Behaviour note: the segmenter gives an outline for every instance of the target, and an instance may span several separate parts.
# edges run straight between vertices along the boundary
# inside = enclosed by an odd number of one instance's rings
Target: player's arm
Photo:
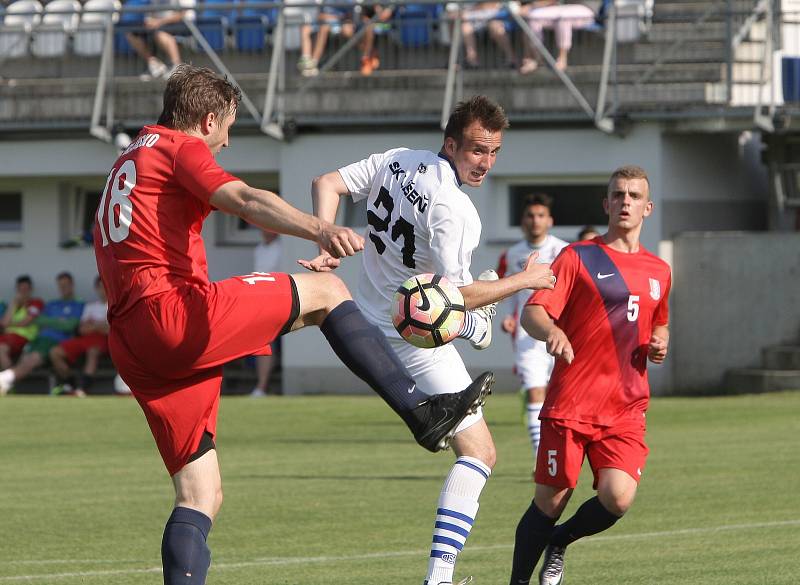
[[[546,342],[548,352],[555,357],[563,359],[570,364],[574,358],[574,352],[564,331],[557,326],[545,309],[541,305],[533,304],[527,304],[523,309],[521,317],[521,324],[527,333],[536,339]]]
[[[528,259],[522,271],[495,281],[475,281],[471,284],[460,288],[467,310],[472,309],[502,300],[521,290],[526,289],[538,290],[543,289],[552,289],[554,285],[552,272],[549,264],[535,263],[539,253],[533,253]]]
[[[667,355],[669,339],[669,330],[667,325],[659,325],[654,327],[648,346],[648,359],[655,364],[659,364],[663,363]]]
[[[252,187],[241,181],[229,181],[214,191],[209,200],[210,204],[216,208],[239,217],[248,222],[261,228],[280,233],[299,237],[316,242],[320,248],[335,258],[353,255],[364,248],[364,239],[351,229],[339,226],[298,210],[274,193]]]
[[[340,198],[349,194],[349,190],[338,170],[312,179],[312,202],[314,215],[324,221],[334,223],[337,214]],[[321,250],[321,254],[312,260],[298,260],[299,264],[310,270],[321,272],[333,270],[339,266],[340,261]]]

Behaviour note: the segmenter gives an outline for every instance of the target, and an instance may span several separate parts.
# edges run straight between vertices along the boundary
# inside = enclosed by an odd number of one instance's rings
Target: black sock
[[[602,505],[597,496],[596,496],[583,503],[572,517],[555,528],[550,540],[550,544],[561,547],[565,547],[576,540],[580,538],[601,532],[611,527],[619,518],[610,512]]]
[[[391,407],[398,414],[407,422],[408,414],[422,402],[428,399],[427,395],[417,390],[413,380],[403,364],[399,360],[383,334],[378,327],[369,323],[352,300],[347,300],[335,307],[320,326],[331,347],[342,362],[356,375],[370,385]]]
[[[210,552],[206,544],[206,540],[211,527],[212,522],[209,517],[198,511],[183,507],[175,507],[165,527],[162,543],[162,560],[165,585],[204,585],[210,562]]]
[[[554,528],[557,519],[547,517],[536,505],[534,500],[523,515],[519,522],[516,530],[512,569],[510,585],[528,584],[532,576],[534,569],[547,545]]]

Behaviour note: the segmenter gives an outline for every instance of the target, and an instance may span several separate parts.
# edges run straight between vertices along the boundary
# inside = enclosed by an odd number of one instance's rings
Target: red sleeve
[[[239,180],[238,178],[228,173],[218,165],[206,144],[199,139],[184,142],[176,152],[174,164],[175,169],[174,176],[180,185],[195,196],[206,202],[217,189],[226,183]]]
[[[507,265],[507,249],[501,255],[498,262],[498,266],[496,271],[499,277],[500,278],[504,278],[506,274],[508,266]]]
[[[27,311],[29,315],[36,316],[40,315],[44,307],[44,303],[41,299],[35,298],[29,301],[27,307]]]
[[[669,318],[669,306],[668,299],[671,286],[671,274],[668,274],[667,281],[664,293],[660,301],[655,310],[653,318],[653,326],[663,326],[668,324]]]
[[[580,269],[580,260],[573,247],[564,249],[552,264],[551,268],[557,280],[554,290],[546,289],[534,292],[526,304],[541,305],[554,320],[558,320],[567,302]]]

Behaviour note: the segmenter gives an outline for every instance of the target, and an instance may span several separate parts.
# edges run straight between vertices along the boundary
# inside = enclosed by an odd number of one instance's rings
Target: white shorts
[[[554,357],[547,352],[545,342],[537,340],[523,331],[518,331],[515,340],[515,370],[524,389],[546,387],[550,378],[554,365]]]
[[[401,339],[389,338],[390,344],[415,381],[418,389],[429,395],[435,395],[462,391],[472,382],[471,378],[455,346],[449,344],[438,348],[428,349],[418,348]],[[477,412],[467,416],[456,428],[457,433],[473,425],[482,419],[482,409],[479,408]]]

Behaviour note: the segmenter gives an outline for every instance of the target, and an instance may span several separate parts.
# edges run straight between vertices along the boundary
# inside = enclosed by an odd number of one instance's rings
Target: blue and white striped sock
[[[470,532],[479,507],[478,498],[491,473],[491,469],[479,459],[464,456],[458,458],[445,481],[438,501],[436,518],[426,581],[430,585],[452,582],[456,559],[463,547]]]
[[[482,316],[472,311],[466,311],[464,322],[458,336],[475,342],[480,342],[486,334],[488,327],[487,320]]]
[[[527,426],[533,450],[534,462],[536,461],[540,439],[541,427],[541,421],[538,419],[544,403],[538,402],[540,403],[527,403]]]

